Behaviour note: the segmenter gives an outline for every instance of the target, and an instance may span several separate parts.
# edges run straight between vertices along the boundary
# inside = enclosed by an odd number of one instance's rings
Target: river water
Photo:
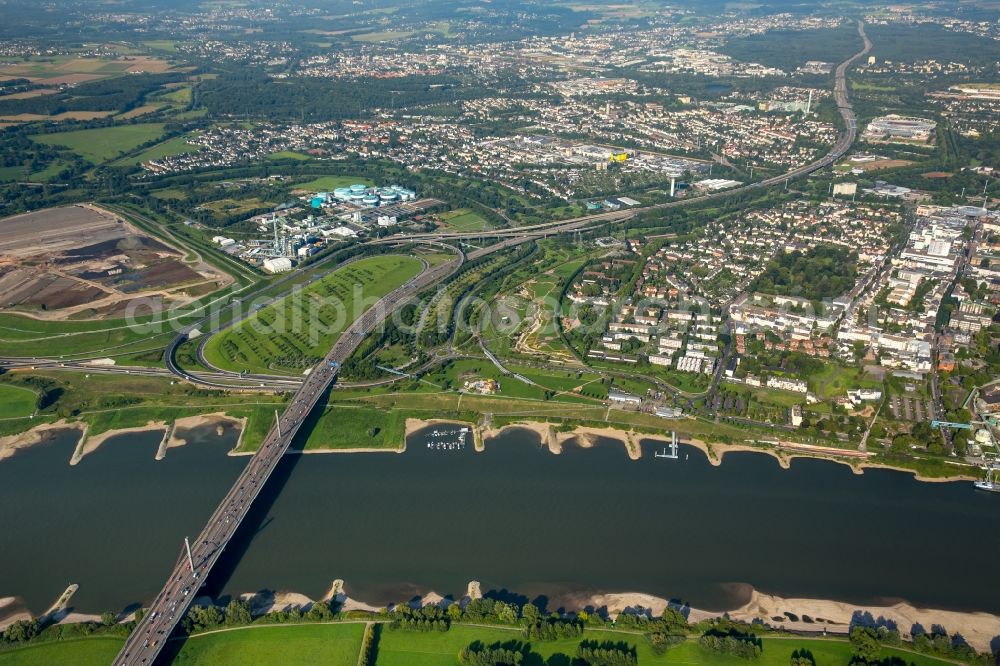
[[[682,446],[677,461],[652,457],[661,446],[644,443],[644,458],[631,462],[620,443],[605,440],[588,450],[570,445],[558,457],[539,447],[537,435],[517,429],[488,442],[486,452],[438,445],[456,440],[450,426],[438,426],[410,437],[406,454],[288,455],[209,581],[210,593],[288,590],[319,598],[338,577],[352,597],[371,602],[402,601],[431,590],[461,597],[469,580],[481,580],[483,589],[507,590],[531,598],[592,591],[649,593],[720,611],[743,603],[749,586],[772,594],[872,603],[906,600],[921,606],[1000,612],[992,581],[1000,545],[1000,496],[976,492],[970,483],[921,483],[904,473],[874,469],[857,476],[845,465],[819,460],[796,460],[784,471],[772,457],[755,453],[731,453],[715,468],[698,449]],[[19,596],[33,612],[42,612],[70,582],[81,584],[72,606],[80,612],[100,612],[150,600],[163,582],[188,534],[193,538],[246,461],[226,456],[238,433],[200,429],[191,445],[171,450],[164,461],[152,460],[161,432],[114,437],[74,468],[67,465],[76,435],[63,434],[0,463],[0,596]]]

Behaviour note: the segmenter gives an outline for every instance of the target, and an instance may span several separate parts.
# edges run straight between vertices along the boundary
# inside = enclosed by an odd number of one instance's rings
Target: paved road
[[[324,359],[308,376],[235,483],[209,519],[205,528],[192,544],[190,561],[182,550],[165,585],[142,620],[130,635],[114,663],[122,665],[152,664],[170,635],[189,607],[208,574],[233,536],[306,418],[335,379],[340,366],[355,350],[367,334],[383,322],[392,311],[415,293],[435,284],[450,275],[462,265],[465,257],[461,257],[428,270],[383,298],[367,311],[344,332]],[[784,175],[742,189],[769,185],[812,172],[833,163],[854,141],[856,134],[854,116],[847,99],[845,73],[848,66],[872,47],[859,21],[858,30],[865,43],[865,49],[837,67],[835,96],[847,128],[829,156],[812,164]],[[526,242],[549,233],[560,233],[592,224],[597,218],[624,219],[605,215],[518,229],[516,235],[468,254],[469,261]],[[646,209],[665,208],[685,203],[679,200]],[[170,354],[172,370],[183,372],[172,363],[172,353],[179,343],[176,339]],[[701,202],[716,195],[708,195],[697,199]],[[639,211],[628,211],[624,215],[631,216]],[[730,196],[732,190],[719,196]]]
[[[643,207],[608,212],[572,219],[511,228],[477,232],[460,232],[424,234],[416,234],[406,237],[412,239],[468,239],[521,236],[527,234],[535,238],[545,235],[577,230],[587,226],[608,222],[615,223],[631,219],[640,213],[692,205],[729,197],[761,188],[780,184],[815,172],[831,165],[838,160],[855,141],[857,133],[856,118],[848,98],[846,79],[846,70],[858,59],[869,53],[872,44],[865,32],[863,23],[858,21],[858,32],[864,43],[864,49],[837,66],[835,74],[834,98],[846,127],[832,148],[824,157],[809,164],[777,176],[744,186],[691,198],[681,199]]]
[[[340,365],[350,356],[367,334],[383,322],[390,313],[413,293],[436,283],[456,270],[464,261],[460,256],[450,262],[431,268],[377,302],[344,332],[324,359],[308,376],[221,503],[209,519],[205,528],[191,545],[191,562],[182,551],[165,586],[153,602],[146,615],[131,634],[114,664],[152,664],[171,633],[186,612],[202,583],[247,514],[252,503],[288,448],[302,424],[335,378]]]

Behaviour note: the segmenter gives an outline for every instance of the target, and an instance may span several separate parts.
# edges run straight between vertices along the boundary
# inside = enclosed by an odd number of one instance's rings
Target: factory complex
[[[317,192],[304,195],[299,201],[280,205],[272,211],[250,217],[241,225],[246,231],[230,234],[244,238],[216,235],[211,240],[226,252],[269,273],[285,272],[331,245],[372,235],[410,220],[419,221],[424,210],[443,203],[435,199],[417,199],[415,191],[396,185],[381,187],[357,184],[338,188],[331,192]]]

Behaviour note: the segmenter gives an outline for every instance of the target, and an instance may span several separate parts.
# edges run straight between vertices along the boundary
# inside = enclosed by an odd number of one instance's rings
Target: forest
[[[185,75],[180,73],[153,74],[145,73],[100,80],[88,83],[83,83],[55,94],[16,99],[0,99],[0,115],[16,115],[24,113],[30,114],[53,115],[70,111],[106,111],[123,112],[142,105],[145,96],[166,84],[183,80]]]
[[[202,82],[199,92],[199,103],[214,116],[265,118],[269,120],[297,120],[314,122],[347,118],[367,117],[377,108],[399,108],[476,98],[489,93],[478,84],[469,84],[454,76],[444,75],[410,76],[388,79],[333,80],[302,78],[275,81],[262,72],[250,71],[223,75],[216,79]]]
[[[780,254],[770,261],[763,272],[751,283],[750,290],[764,293],[805,298],[813,301],[836,297],[849,291],[854,287],[857,277],[857,254],[849,249],[831,245],[818,245],[804,252],[797,250]]]

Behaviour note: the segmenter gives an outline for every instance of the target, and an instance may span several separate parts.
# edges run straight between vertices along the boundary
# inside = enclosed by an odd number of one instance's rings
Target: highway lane
[[[348,327],[321,363],[312,370],[234,484],[210,518],[205,528],[192,544],[190,560],[184,552],[178,559],[165,586],[154,601],[145,617],[132,632],[115,662],[122,665],[151,664],[162,649],[165,641],[186,612],[205,578],[244,519],[252,503],[288,448],[306,418],[334,380],[341,364],[351,355],[363,339],[414,293],[438,282],[458,269],[464,261],[462,256],[425,271],[379,301]]]

